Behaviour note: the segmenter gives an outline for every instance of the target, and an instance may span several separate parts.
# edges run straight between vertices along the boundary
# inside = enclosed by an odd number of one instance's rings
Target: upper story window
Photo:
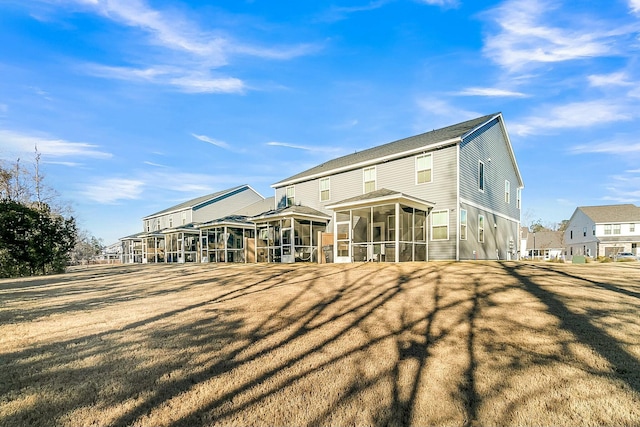
[[[376,170],[375,165],[374,167],[364,168],[363,171],[363,175],[364,193],[372,192],[376,190]]]
[[[465,210],[460,210],[460,240],[467,240],[467,211]]]
[[[449,214],[448,210],[442,211],[432,212],[431,219],[431,236],[432,240],[448,240],[449,238],[448,230],[449,222]]]
[[[145,228],[147,232],[151,231],[150,225],[150,221],[148,220],[146,220],[145,223]]]
[[[478,242],[483,243],[484,241],[484,223],[485,225],[484,216],[479,214],[478,219]]]
[[[635,231],[635,225],[634,223],[630,223],[629,226],[629,231],[632,233],[636,232]]]
[[[326,177],[328,178],[321,178],[319,182],[320,200],[323,201],[328,201],[330,198],[330,178]]]
[[[621,224],[614,224],[613,227],[613,234],[617,234],[617,235],[621,234]]]
[[[594,224],[592,227],[592,235],[595,236],[596,234],[596,227]]]
[[[521,209],[521,188],[518,188],[517,191],[516,208]]]
[[[478,168],[478,190],[484,192],[484,187],[485,183],[484,182],[485,178],[484,171],[484,163],[481,161],[479,161]]]
[[[287,187],[286,188],[286,206],[291,206],[295,205],[295,187],[293,186],[289,186]]]
[[[510,181],[506,180],[505,181],[505,203],[510,204]]]
[[[585,227],[583,227],[583,237],[586,237],[587,235],[587,228]]]
[[[185,210],[181,215],[182,225],[185,225],[186,224],[187,214]]]
[[[419,184],[424,183],[428,183],[432,181],[432,154],[424,154],[416,157],[415,168],[416,166],[416,183]]]
[[[173,217],[171,216],[169,216],[168,221],[168,226],[169,228],[173,227]]]
[[[610,224],[605,224],[604,227],[604,234],[607,235],[611,235],[612,233],[612,225]]]

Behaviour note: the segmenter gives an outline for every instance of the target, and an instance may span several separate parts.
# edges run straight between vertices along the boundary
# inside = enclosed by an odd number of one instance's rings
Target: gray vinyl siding
[[[435,203],[435,210],[449,210],[449,239],[445,241],[429,241],[429,258],[436,260],[448,260],[455,259],[457,232],[457,210],[455,210],[457,202],[456,186],[457,172],[457,149],[455,145],[426,152],[432,154],[432,179],[431,183],[416,184],[415,155],[410,156],[374,165],[376,169],[376,189],[386,188]],[[330,200],[320,202],[319,178],[294,184],[295,192],[295,203],[310,207],[331,215],[333,211],[327,210],[325,206],[356,196],[363,194],[363,167],[335,174],[330,176]],[[275,189],[276,200],[282,204],[286,194],[286,185]],[[429,222],[429,240],[431,235]]]
[[[242,208],[264,199],[251,188],[246,188],[241,191],[210,204],[197,208],[192,211],[192,222],[197,222],[199,223],[222,218],[231,214]],[[188,223],[191,215],[187,214],[187,219]],[[181,218],[180,214],[177,215]]]
[[[460,250],[459,254],[460,260],[484,260],[499,259],[503,260],[507,259],[507,251],[511,252],[511,259],[516,259],[520,243],[518,229],[519,224],[515,221],[510,220],[491,212],[462,203],[460,208],[467,211],[467,240],[460,240]],[[485,219],[484,232],[484,243],[478,242],[478,216],[483,215]]]
[[[520,211],[517,207],[517,189],[519,185],[517,173],[509,152],[509,148],[498,119],[492,121],[465,139],[460,145],[460,194],[462,198],[493,211],[498,212],[511,218],[520,218]],[[484,162],[485,187],[484,192],[478,191],[478,161]],[[505,202],[505,180],[510,181],[511,191],[511,199],[509,203]]]

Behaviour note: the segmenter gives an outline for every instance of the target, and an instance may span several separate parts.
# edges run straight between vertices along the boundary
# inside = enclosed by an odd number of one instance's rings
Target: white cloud
[[[2,148],[0,152],[0,156],[9,155],[34,154],[35,146],[44,157],[81,157],[100,158],[104,159],[112,157],[112,154],[99,150],[99,146],[92,144],[81,142],[72,142],[59,139],[54,139],[47,136],[41,136],[29,135],[7,130],[0,130],[0,141],[2,141]]]
[[[482,116],[482,114],[472,111],[459,108],[454,106],[442,99],[434,97],[426,97],[418,100],[417,104],[421,111],[428,114],[431,116],[435,115],[445,119],[445,123],[450,123],[452,117],[456,117],[460,120],[464,120]]]
[[[631,111],[627,105],[613,101],[603,100],[605,101],[595,101],[579,102],[562,105],[549,108],[545,114],[536,116],[532,116],[508,126],[514,133],[522,136],[540,134],[557,129],[584,128],[615,122],[632,120],[635,116]]]
[[[518,71],[532,63],[551,63],[603,56],[624,55],[624,51],[618,48],[617,41],[618,37],[635,33],[638,26],[628,27],[605,22],[599,17],[587,18],[581,17],[569,22],[558,22],[555,17],[561,15],[554,12],[561,6],[557,3],[538,0],[510,0],[484,14],[497,22],[499,30],[485,38],[484,54],[509,71]]]
[[[606,86],[632,86],[636,83],[629,81],[629,76],[624,72],[618,72],[609,74],[590,75],[587,77],[591,86],[599,87]]]
[[[283,147],[312,152],[327,153],[337,153],[342,152],[342,148],[331,147],[327,146],[318,146],[316,147],[312,146],[308,146],[288,143],[282,142],[272,141],[265,144],[271,146]]]
[[[456,93],[456,95],[469,96],[501,97],[519,97],[517,98],[529,97],[526,94],[519,92],[496,88],[489,88],[471,87]]]
[[[220,78],[211,77],[209,71],[196,72],[185,68],[163,66],[146,68],[118,67],[105,66],[97,64],[88,64],[83,68],[90,74],[99,77],[139,82],[146,82],[171,86],[175,87],[184,92],[191,93],[243,93],[246,85],[240,80],[232,77]]]
[[[426,4],[444,7],[456,7],[460,4],[458,0],[420,0],[421,2]]]
[[[640,13],[640,0],[629,0],[629,8],[630,8],[632,12],[637,14]]]
[[[223,141],[217,140],[209,137],[205,135],[199,135],[192,133],[191,135],[195,138],[201,141],[206,142],[215,146],[225,149],[229,150],[231,148],[229,144]]]
[[[143,181],[132,179],[112,178],[98,180],[85,186],[81,193],[84,197],[92,201],[103,204],[114,204],[122,200],[132,200],[139,199],[144,189],[145,185]]]
[[[575,146],[570,149],[571,152],[576,154],[593,153],[599,153],[621,155],[640,154],[640,142],[631,143],[627,140],[615,140],[613,141],[580,145]],[[632,173],[636,171],[628,171]]]

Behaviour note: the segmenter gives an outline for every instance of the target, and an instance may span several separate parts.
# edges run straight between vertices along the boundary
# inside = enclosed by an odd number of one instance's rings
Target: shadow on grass
[[[356,264],[345,266],[273,265],[254,270],[233,266],[177,269],[125,270],[120,279],[108,276],[86,277],[76,285],[56,284],[50,295],[80,295],[79,299],[39,306],[24,317],[33,321],[60,312],[74,315],[96,306],[116,309],[123,303],[165,296],[168,304],[119,327],[13,352],[0,353],[4,373],[0,377],[0,425],[66,424],[196,426],[218,424],[249,425],[413,425],[436,424],[473,426],[483,424],[481,410],[486,400],[501,395],[518,372],[517,367],[532,359],[539,365],[555,363],[559,359],[524,348],[501,346],[484,318],[504,293],[521,289],[538,299],[566,330],[607,359],[620,372],[620,377],[638,393],[640,365],[619,343],[580,314],[573,313],[559,296],[539,285],[519,263],[428,263],[409,266]],[[479,387],[478,371],[493,353],[505,355],[514,370],[498,377],[490,394]],[[506,425],[530,395],[524,395],[502,408],[496,418]],[[121,283],[139,272],[157,271],[158,275],[128,288]],[[195,302],[171,307],[171,298],[197,294]],[[547,269],[546,275],[563,275]],[[511,319],[504,317],[501,324],[508,325]],[[593,283],[608,290],[606,284]]]

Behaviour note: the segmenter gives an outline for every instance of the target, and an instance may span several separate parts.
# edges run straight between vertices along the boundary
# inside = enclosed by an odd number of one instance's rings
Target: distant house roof
[[[338,170],[345,169],[382,158],[396,155],[448,141],[455,142],[501,113],[499,113],[484,116],[446,127],[392,142],[334,159],[275,183],[271,187],[277,187],[311,177],[334,173]]]
[[[529,232],[527,238],[527,249],[559,249],[563,248],[563,243],[562,239],[563,233],[560,231],[539,231],[535,232]]]
[[[640,221],[640,208],[632,204],[621,204],[617,205],[585,206],[576,208],[580,210],[592,220],[596,223],[607,223],[630,222],[635,222]]]
[[[223,218],[213,220],[202,223],[197,226],[199,228],[204,228],[217,226],[228,225],[251,226],[255,224],[250,221],[248,217],[244,215],[230,215]]]
[[[144,217],[143,220],[161,215],[188,209],[196,210],[200,208],[246,190],[251,189],[251,188],[248,184],[243,185],[220,191],[203,196],[198,197],[184,202]]]
[[[271,196],[235,211],[233,214],[238,215],[250,217],[255,216],[267,211],[274,209],[275,205],[275,196]]]

